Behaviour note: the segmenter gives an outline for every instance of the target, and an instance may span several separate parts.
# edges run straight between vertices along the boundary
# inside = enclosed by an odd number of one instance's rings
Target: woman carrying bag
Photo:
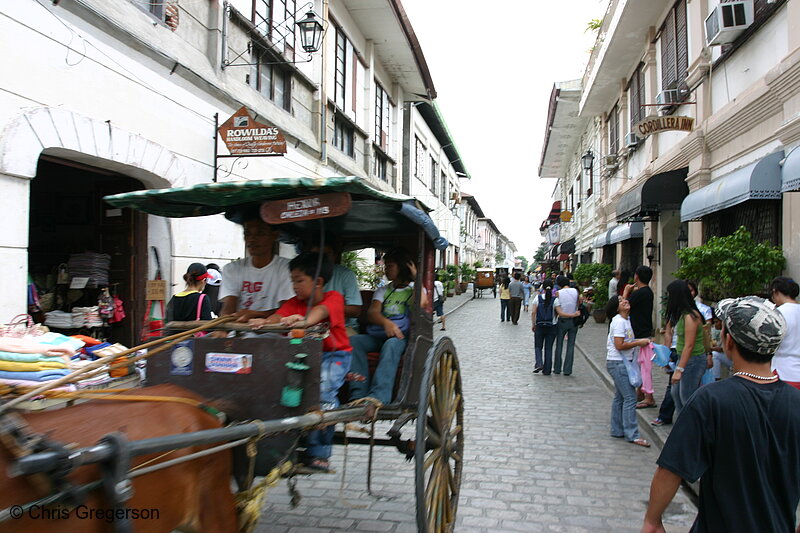
[[[192,263],[183,277],[186,284],[184,291],[174,295],[167,305],[166,314],[166,321],[185,321],[208,320],[212,319],[210,302],[208,296],[202,293],[210,276],[204,266],[199,263]]]
[[[611,436],[615,438],[624,438],[629,442],[644,447],[650,447],[650,443],[644,439],[640,438],[637,421],[636,408],[637,399],[636,395],[635,384],[631,383],[633,377],[628,370],[628,365],[638,365],[633,359],[634,348],[644,346],[650,343],[650,339],[635,339],[629,316],[630,312],[630,305],[627,300],[618,296],[613,296],[609,299],[606,309],[607,314],[611,321],[607,341],[607,369],[614,382],[616,391],[611,406]],[[639,385],[642,379],[639,374]]]

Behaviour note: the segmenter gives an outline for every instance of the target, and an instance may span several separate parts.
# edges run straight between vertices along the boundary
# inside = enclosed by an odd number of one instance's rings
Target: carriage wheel
[[[422,533],[452,532],[454,528],[462,475],[464,438],[463,427],[463,402],[460,371],[454,345],[448,337],[443,337],[429,350],[420,390],[418,410],[415,461],[417,516],[418,531]]]

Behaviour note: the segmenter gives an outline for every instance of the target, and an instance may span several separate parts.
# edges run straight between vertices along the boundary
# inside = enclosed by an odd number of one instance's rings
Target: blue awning
[[[800,190],[800,150],[796,147],[791,150],[784,160],[782,167],[782,181],[781,192],[788,192]]]
[[[643,237],[644,231],[644,224],[641,222],[631,222],[633,223],[622,224],[614,227],[609,233],[608,244],[614,244],[633,238],[639,238]]]
[[[594,238],[592,248],[601,248],[609,244],[609,240],[610,234],[612,230],[607,230],[600,233]]]
[[[681,222],[699,219],[703,216],[731,207],[752,199],[780,199],[782,181],[780,162],[784,156],[784,152],[780,151],[769,155],[755,162],[734,171],[716,180],[710,184],[688,195],[683,202],[681,208]]]

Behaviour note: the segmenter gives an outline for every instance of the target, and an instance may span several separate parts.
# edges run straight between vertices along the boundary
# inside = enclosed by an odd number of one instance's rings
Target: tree
[[[740,296],[764,293],[770,281],[784,269],[786,261],[781,248],[764,242],[756,243],[743,225],[731,235],[724,237],[712,237],[702,246],[679,250],[677,254],[681,262],[681,267],[673,274],[680,279],[690,279],[696,281],[704,298],[713,301]]]
[[[516,256],[515,259],[521,261],[521,267],[523,272],[527,272],[528,268],[528,260],[523,256]]]
[[[547,244],[543,242],[539,246],[534,255],[534,263],[540,263],[544,261],[549,248]]]
[[[575,280],[580,283],[592,283],[595,307],[597,309],[601,308],[607,304],[609,298],[608,289],[608,282],[610,281],[612,269],[611,265],[600,263],[590,263],[586,264],[580,264],[573,273]]]
[[[502,265],[505,261],[505,255],[501,252],[497,252],[495,256],[495,265],[498,266]]]

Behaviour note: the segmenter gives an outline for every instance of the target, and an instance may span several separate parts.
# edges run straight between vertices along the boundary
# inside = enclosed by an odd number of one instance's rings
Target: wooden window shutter
[[[352,110],[355,114],[357,111],[357,83],[358,75],[357,77],[358,67],[358,58],[355,49],[353,49],[352,56],[352,66],[353,64],[352,73]]]
[[[688,74],[688,39],[687,24],[686,1],[681,0],[675,5],[676,39],[676,80],[679,84],[684,82]]]
[[[675,42],[676,38],[675,31],[675,13],[672,9],[669,13],[662,29],[661,57],[662,63],[661,67],[662,73],[662,90],[672,88],[677,80],[676,77],[676,53]]]

